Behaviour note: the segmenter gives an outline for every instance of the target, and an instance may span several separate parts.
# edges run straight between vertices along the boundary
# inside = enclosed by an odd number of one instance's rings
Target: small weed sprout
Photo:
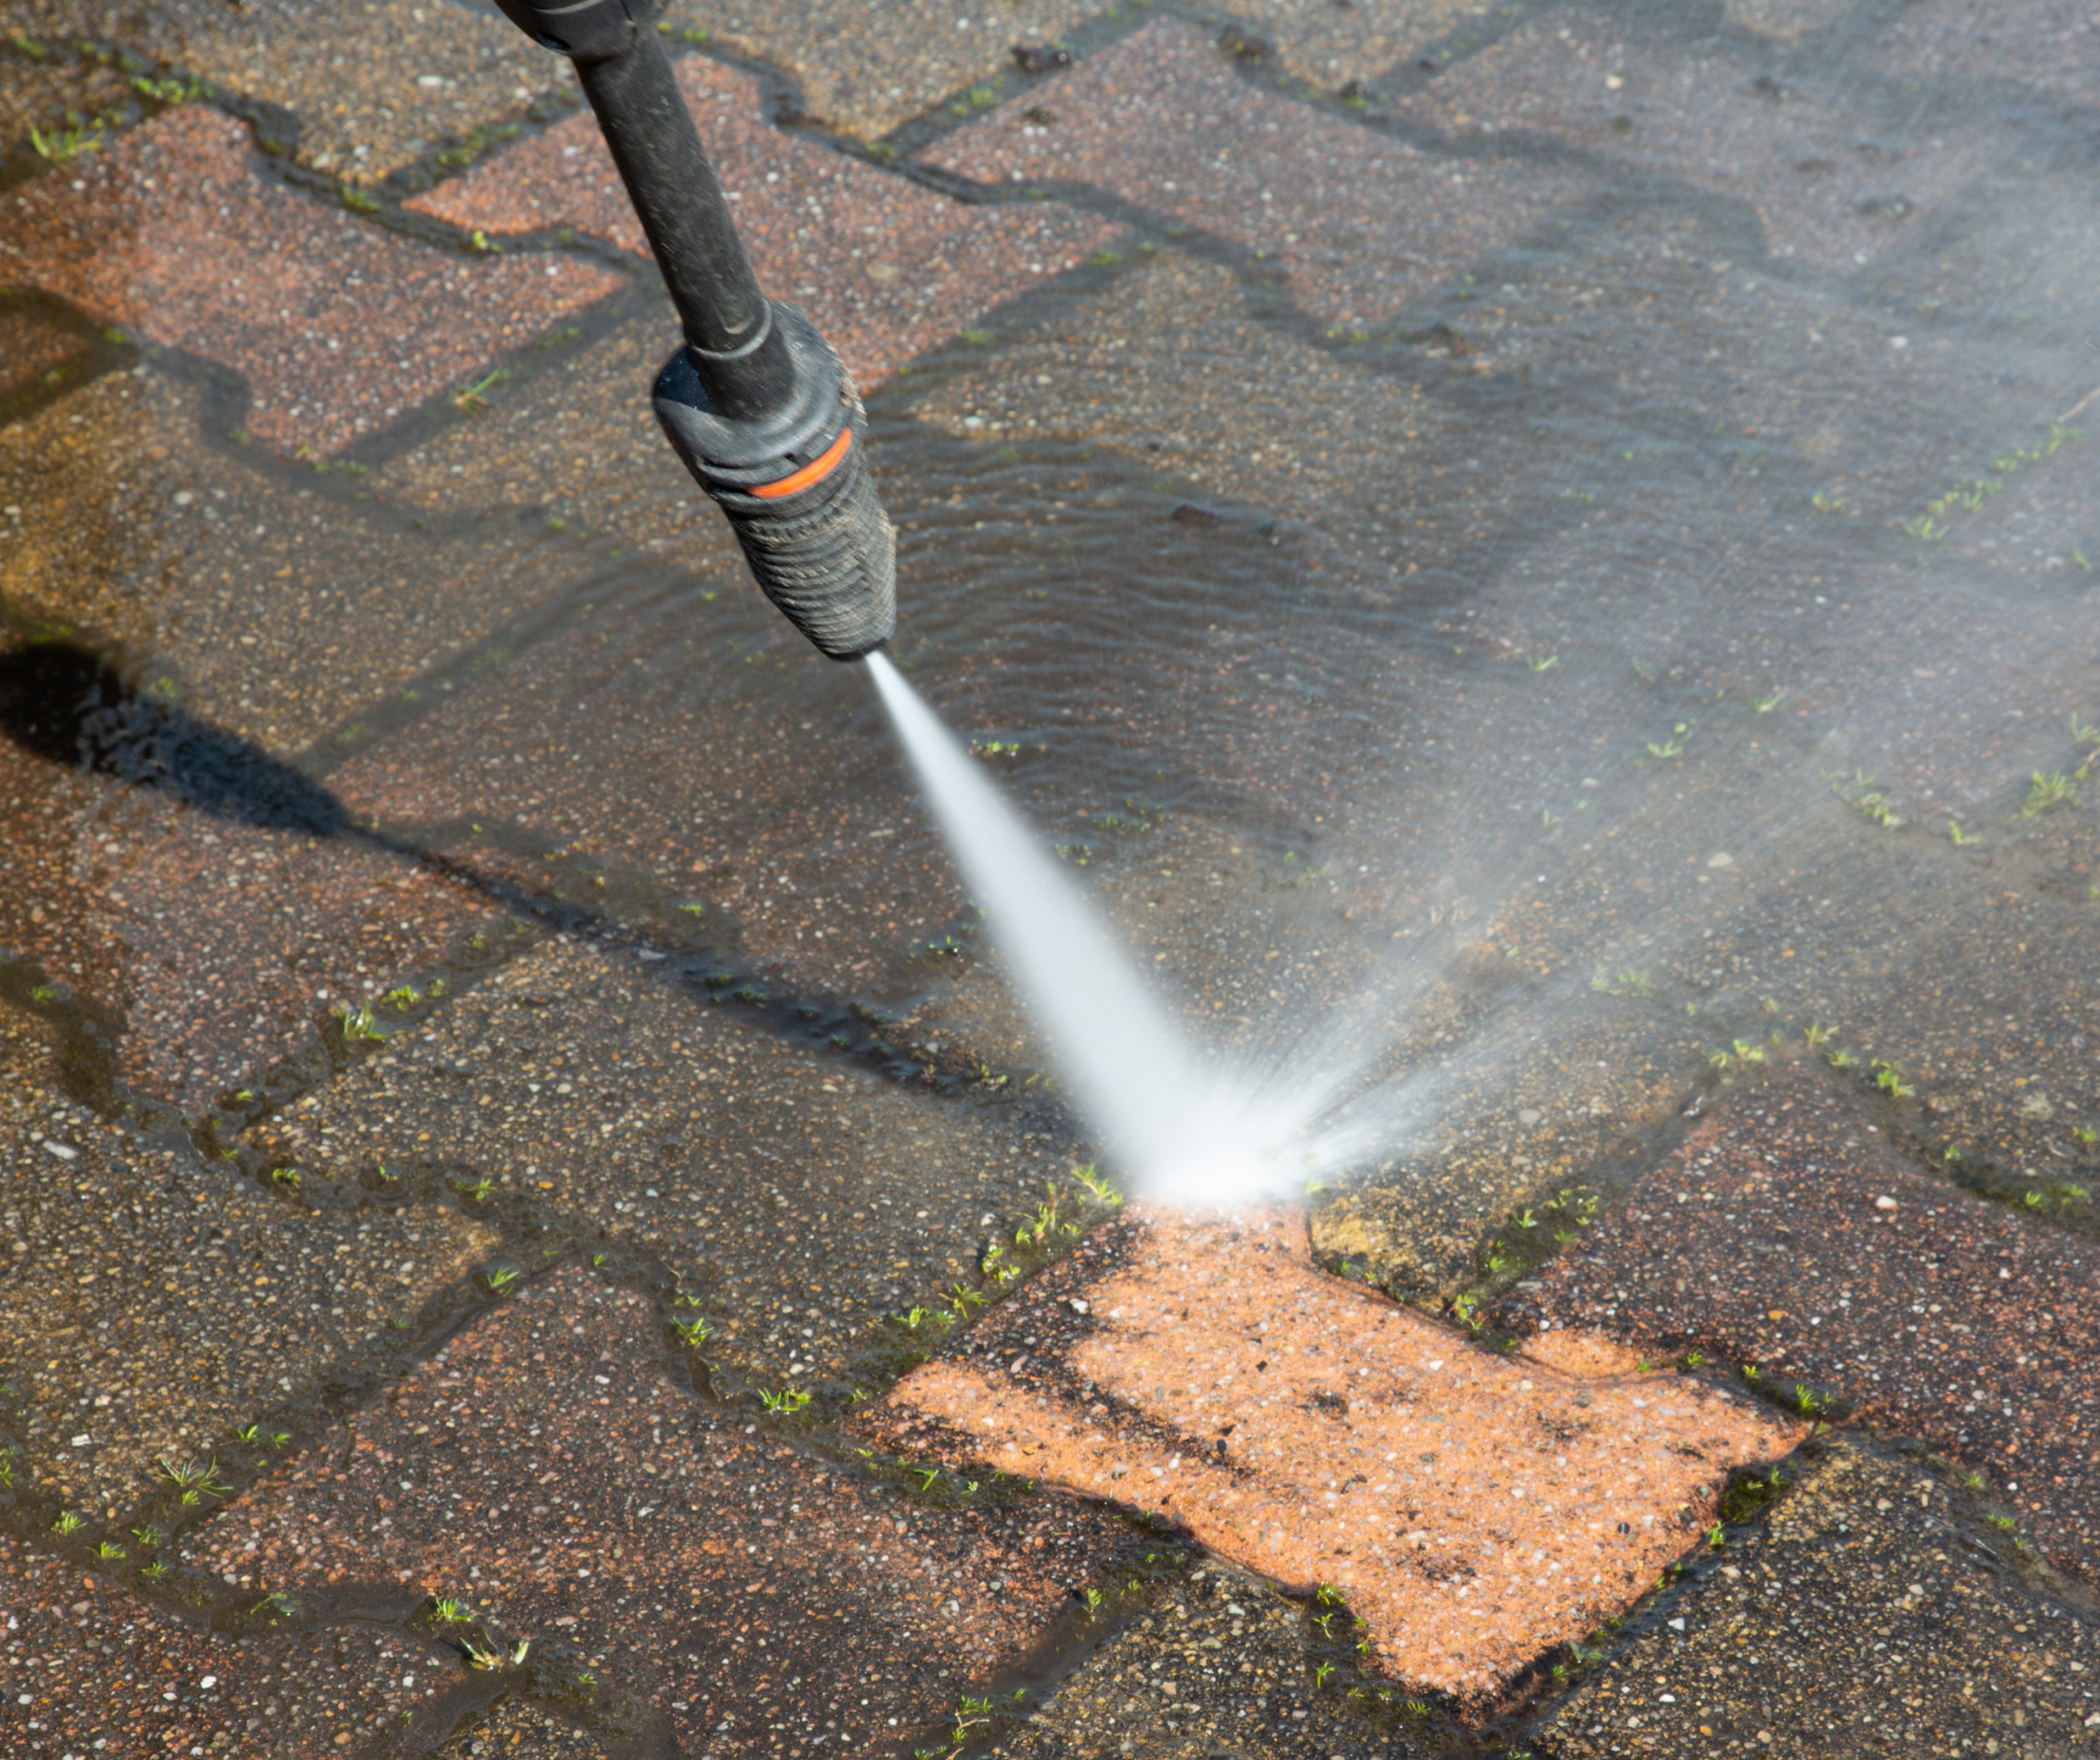
[[[1891,1060],[1877,1059],[1873,1061],[1876,1086],[1893,1098],[1901,1099],[1914,1097],[1915,1087],[1906,1081],[1904,1070],[1900,1064]]]
[[[1836,1036],[1836,1029],[1824,1028],[1819,1022],[1812,1022],[1805,1036],[1806,1046],[1809,1049],[1813,1050],[1820,1048]]]
[[[1600,965],[1593,973],[1590,986],[1593,991],[1617,997],[1653,996],[1654,985],[1651,975],[1648,971],[1626,964],[1614,966]]]
[[[386,1036],[375,1024],[370,1005],[367,1003],[354,1010],[346,1005],[340,1005],[331,1011],[340,1024],[342,1036],[346,1044],[360,1039],[383,1042]]]
[[[455,408],[463,414],[470,414],[486,408],[486,394],[493,389],[507,382],[510,376],[507,369],[500,367],[494,369],[482,378],[465,386],[454,394],[453,400]]]
[[[1527,663],[1532,672],[1536,674],[1544,673],[1558,665],[1559,656],[1555,654],[1542,658],[1531,658],[1527,659]]]
[[[2060,771],[2032,773],[2029,795],[2016,816],[2022,819],[2034,818],[2057,807],[2078,805],[2081,795],[2075,780]]]
[[[1769,693],[1752,699],[1752,705],[1755,712],[1761,715],[1773,712],[1784,699],[1786,694],[1783,690],[1775,690]]]
[[[714,1329],[704,1315],[682,1316],[670,1315],[669,1323],[685,1344],[690,1347],[696,1347],[714,1335]]]
[[[1084,1601],[1089,1612],[1098,1612],[1102,1603],[1102,1598],[1098,1589],[1089,1588],[1084,1591]]]
[[[2075,1126],[2071,1128],[2071,1135],[2082,1148],[2089,1152],[2100,1146],[2100,1129]]]
[[[1071,1177],[1087,1192],[1095,1202],[1109,1208],[1119,1207],[1124,1201],[1122,1194],[1114,1189],[1097,1170],[1097,1164],[1089,1163],[1084,1166],[1071,1169]]]
[[[799,1412],[810,1403],[810,1394],[791,1388],[786,1388],[777,1393],[759,1389],[760,1399],[768,1411],[777,1416],[790,1416]]]
[[[52,1531],[68,1538],[79,1532],[86,1526],[85,1520],[76,1512],[69,1510],[62,1512],[52,1525]]]
[[[1947,827],[1947,833],[1951,842],[1958,847],[1962,847],[1981,845],[1984,841],[1980,836],[1964,832],[1958,822],[1950,819]]]
[[[472,1617],[471,1609],[463,1603],[454,1598],[438,1598],[433,1604],[431,1616],[435,1622],[444,1624],[465,1623]]]
[[[509,1294],[519,1280],[521,1274],[516,1268],[506,1265],[495,1268],[486,1273],[485,1282],[491,1294],[500,1297]]]

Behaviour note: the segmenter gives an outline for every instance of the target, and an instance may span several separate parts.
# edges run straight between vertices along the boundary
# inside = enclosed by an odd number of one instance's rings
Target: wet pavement
[[[901,555],[899,663],[1000,776],[1198,1036],[1267,1069],[1347,1065],[1395,1097],[1376,1148],[1325,1190],[1248,1194],[1221,1218],[1157,1213],[1069,1100],[856,672],[819,661],[770,611],[655,428],[646,394],[675,326],[570,76],[478,0],[330,9],[28,0],[0,42],[0,1050],[7,1081],[0,1330],[1,1748],[11,1753],[1344,1755],[2077,1753],[2098,1741],[2091,1324],[2100,1129],[2100,597],[2091,123],[2100,32],[2084,4],[1568,3],[855,5],[677,0],[663,28],[770,292],[810,310],[858,375]]]

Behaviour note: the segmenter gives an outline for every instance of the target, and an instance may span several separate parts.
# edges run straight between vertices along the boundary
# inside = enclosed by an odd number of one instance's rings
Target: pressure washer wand
[[[653,407],[668,436],[696,481],[728,517],[758,584],[778,609],[828,657],[858,659],[888,641],[894,627],[894,536],[865,463],[865,412],[841,360],[800,309],[762,295],[654,25],[662,0],[496,0],[504,13],[544,46],[571,57],[678,310],[687,339],[655,381]]]

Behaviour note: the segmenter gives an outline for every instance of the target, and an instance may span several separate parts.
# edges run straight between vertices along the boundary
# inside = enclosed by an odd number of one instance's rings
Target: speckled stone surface
[[[233,1452],[233,1431],[308,1400],[320,1384],[370,1373],[418,1318],[427,1297],[464,1279],[497,1238],[486,1226],[436,1206],[322,1216],[268,1195],[230,1169],[220,1173],[110,1127],[57,1092],[55,1060],[39,1025],[8,1010],[0,1115],[5,1210],[0,1215],[0,1434],[21,1451],[11,1473],[16,1493],[82,1512],[97,1532],[164,1490],[157,1462],[166,1457],[181,1466]]]
[[[158,1760],[171,1753],[284,1757],[288,1760],[418,1750],[445,1728],[430,1711],[457,1664],[415,1639],[367,1623],[235,1639],[145,1600],[78,1562],[30,1551],[11,1536],[0,1537],[0,1749],[22,1757]]]
[[[654,1303],[566,1268],[495,1311],[282,1475],[258,1484],[185,1548],[189,1556],[240,1585],[394,1583],[464,1599],[505,1646],[526,1636],[544,1653],[568,1639],[595,1663],[593,1680],[562,1676],[575,1703],[637,1734],[701,1754],[783,1751],[819,1737],[854,1748],[930,1737],[966,1686],[1011,1661],[1116,1555],[1125,1538],[1116,1521],[1048,1493],[1017,1505],[942,1509],[916,1502],[693,1396],[666,1376],[664,1330]],[[518,1685],[552,1693],[556,1665],[541,1661]]]
[[[538,335],[556,319],[613,291],[620,278],[599,265],[553,255],[482,262],[404,242],[363,220],[260,177],[244,127],[215,109],[190,105],[165,114],[102,149],[1,197],[0,273],[76,302],[97,317],[158,343],[199,354],[245,376],[252,398],[244,426],[275,451],[331,455]]]
[[[1628,1641],[1544,1719],[1527,1744],[1543,1760],[1597,1760],[1631,1753],[1675,1760],[1742,1753],[1829,1757],[1964,1753],[2051,1757],[2090,1753],[2100,1709],[2100,1640],[2089,1607],[2025,1579],[2006,1543],[1945,1473],[1920,1460],[1839,1439],[1818,1447],[1797,1484],[1764,1521],[1702,1562],[1694,1586],[1666,1595]]]
[[[0,408],[9,407],[50,377],[49,385],[56,385],[61,376],[56,370],[85,353],[85,346],[78,335],[33,311],[13,306],[0,306]],[[16,537],[19,513],[0,525],[0,544]]]
[[[1208,1558],[1170,1594],[1158,1595],[1063,1679],[1024,1726],[993,1730],[984,1752],[1004,1760],[1061,1760],[1067,1756],[1206,1757],[1221,1753],[1247,1760],[1366,1760],[1404,1752],[1389,1730],[1354,1712],[1363,1700],[1345,1704],[1339,1683],[1316,1689],[1304,1666],[1309,1615],[1279,1596],[1271,1584]],[[1379,1689],[1358,1687],[1367,1700]]]
[[[2100,101],[2100,21],[2081,0],[1929,0],[1929,3],[1905,9],[1884,38],[1884,52],[1895,69],[1926,82],[1933,90],[1961,90],[1987,81],[2011,80],[2024,84],[2054,99],[2090,107]]]
[[[1071,268],[1121,232],[1115,224],[1054,204],[984,207],[955,201],[765,125],[756,79],[708,58],[687,55],[676,69],[765,291],[805,308],[866,393],[913,355],[1042,278]],[[409,204],[462,227],[502,235],[566,227],[641,253],[646,243],[592,116],[578,115]],[[675,344],[675,331],[666,331],[664,354]]]
[[[932,1094],[900,1087],[845,1058],[783,1045],[741,1024],[734,999],[712,1000],[694,960],[645,960],[634,951],[563,942],[498,973],[421,1033],[408,1033],[337,1083],[322,1103],[258,1125],[248,1140],[264,1154],[348,1179],[371,1167],[444,1169],[452,1179],[490,1178],[504,1195],[582,1223],[598,1237],[638,1247],[700,1302],[717,1335],[705,1353],[758,1385],[843,1394],[856,1382],[887,1373],[863,1358],[880,1343],[880,1321],[970,1284],[986,1240],[1005,1237],[1072,1163],[1058,1124],[1008,1111],[956,1119]],[[632,1024],[637,1049],[609,1047],[591,1028],[609,1012]]]
[[[1011,107],[947,136],[929,157],[943,167],[988,184],[1026,185],[1064,180],[1095,186],[1166,220],[1203,229],[1274,261],[1303,309],[1324,324],[1388,320],[1450,276],[1458,262],[1508,244],[1581,193],[1590,180],[1583,172],[1550,165],[1515,167],[1483,156],[1458,166],[1248,84],[1208,34],[1180,21],[1162,20],[1043,84],[1026,108]]]
[[[808,113],[830,126],[870,139],[884,135],[947,98],[970,107],[966,92],[982,91],[995,103],[1012,83],[1015,46],[1045,47],[1098,12],[1086,0],[1031,0],[1025,7],[956,6],[948,0],[888,0],[875,7],[858,0],[682,0],[671,14],[678,30],[706,31],[710,46],[758,57],[794,77]]]
[[[1761,1379],[1835,1393],[1879,1427],[1926,1439],[1965,1467],[1982,1468],[2055,1561],[2089,1579],[2100,1576],[2100,1510],[2095,1504],[2100,1380],[2093,1368],[2093,1298],[2100,1284],[2091,1239],[1937,1181],[1893,1149],[1864,1108],[1804,1065],[1791,1065],[1701,1125],[1678,1152],[1633,1188],[1621,1213],[1605,1220],[1512,1302],[1512,1319],[1600,1329],[1674,1352],[1694,1346],[1727,1364],[1754,1364]],[[2090,1220],[2091,1203],[2059,1190],[2038,1192],[2037,1208]]]
[[[1586,148],[1608,164],[1673,176],[1754,206],[1774,257],[1845,272],[1870,262],[1954,196],[1997,155],[1985,141],[1938,123],[1924,138],[1906,128],[1903,96],[1820,78],[1811,63],[1775,75],[1753,52],[1710,39],[1678,44],[1637,37],[1618,25],[1558,16],[1527,23],[1393,107],[1404,122],[1485,142],[1515,132],[1561,151]]]
[[[1586,1381],[1473,1347],[1449,1329],[1322,1274],[1308,1265],[1301,1211],[1281,1207],[1219,1216],[1139,1211],[971,1334],[961,1352],[908,1374],[866,1422],[874,1434],[913,1436],[960,1465],[973,1459],[1163,1513],[1230,1562],[1306,1591],[1335,1582],[1368,1627],[1379,1667],[1408,1684],[1484,1703],[1540,1652],[1582,1636],[1627,1606],[1696,1538],[1732,1466],[1785,1454],[1801,1431],[1697,1383],[1668,1375]]]
[[[144,9],[120,0],[23,0],[11,11],[21,30],[64,45],[84,39],[121,48],[178,79],[203,80],[223,94],[263,107],[263,136],[301,165],[354,184],[370,184],[486,129],[516,125],[535,98],[573,85],[561,60],[539,48],[491,8],[446,0],[396,6],[389,0],[358,0],[318,11],[294,0],[249,0],[237,9],[203,0],[165,0]]]

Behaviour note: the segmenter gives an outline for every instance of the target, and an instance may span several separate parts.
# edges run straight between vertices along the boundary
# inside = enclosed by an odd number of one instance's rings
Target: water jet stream
[[[1224,1204],[1289,1187],[1351,1164],[1377,1146],[1391,1119],[1376,1106],[1312,1131],[1361,1069],[1361,1054],[1291,1060],[1264,1074],[1199,1052],[1030,828],[883,652],[866,656],[883,702],[919,776],[928,803],[1011,968],[1022,998],[1048,1037],[1078,1101],[1140,1191],[1169,1201]]]

